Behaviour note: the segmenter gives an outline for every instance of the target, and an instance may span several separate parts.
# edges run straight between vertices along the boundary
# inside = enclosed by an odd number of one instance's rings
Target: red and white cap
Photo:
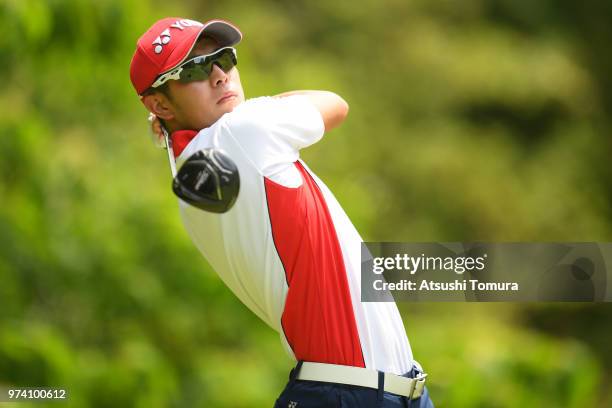
[[[132,84],[139,95],[151,86],[159,75],[171,70],[185,61],[201,34],[204,33],[214,38],[221,47],[232,46],[241,41],[242,35],[238,28],[228,21],[216,19],[207,21],[203,23],[192,20],[173,17],[169,17],[160,20],[153,24],[138,40],[136,50],[132,58],[130,69],[130,76]]]

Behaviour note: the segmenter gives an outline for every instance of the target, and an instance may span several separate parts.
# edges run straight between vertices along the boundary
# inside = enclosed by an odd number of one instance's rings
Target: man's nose
[[[222,85],[227,82],[229,77],[228,74],[223,71],[217,63],[213,64],[212,70],[209,78],[213,87],[217,86]]]

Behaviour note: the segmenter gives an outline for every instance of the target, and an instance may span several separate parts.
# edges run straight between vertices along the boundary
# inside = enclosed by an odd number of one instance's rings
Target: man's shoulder
[[[234,111],[238,111],[246,109],[249,109],[267,104],[277,99],[271,96],[260,96],[258,97],[250,98],[246,100],[235,108]]]
[[[234,131],[239,131],[245,128],[259,127],[265,124],[272,114],[272,110],[275,102],[275,98],[268,96],[262,96],[246,100],[237,106],[230,112],[225,114],[222,121],[223,125]]]
[[[235,110],[224,115],[225,123],[229,125],[247,125],[270,124],[285,120],[287,116],[301,111],[303,107],[301,103],[305,96],[297,95],[283,97],[267,96],[256,97],[246,100],[233,109]]]
[[[270,96],[261,96],[259,97],[251,98],[246,100],[234,108],[233,111],[228,114],[229,118],[237,117],[241,117],[249,115],[256,115],[268,106],[274,103],[274,98]]]

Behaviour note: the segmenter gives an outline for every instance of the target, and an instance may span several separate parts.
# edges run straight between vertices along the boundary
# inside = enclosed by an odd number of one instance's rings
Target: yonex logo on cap
[[[163,45],[169,43],[171,39],[171,35],[169,29],[165,29],[153,42],[152,44],[153,46],[154,44],[155,48],[154,50],[156,54],[160,54],[163,50]]]
[[[203,26],[203,24],[197,21],[186,19],[181,19],[183,20],[178,20],[172,24],[159,35],[152,43],[154,47],[154,52],[159,55],[163,50],[163,46],[167,44],[171,41],[171,37],[170,28],[174,28],[178,29],[182,31],[187,27],[198,26]]]

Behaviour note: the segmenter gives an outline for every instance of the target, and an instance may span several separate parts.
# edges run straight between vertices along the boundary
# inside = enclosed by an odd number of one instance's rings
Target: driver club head
[[[184,201],[204,211],[216,213],[224,213],[231,209],[237,199],[240,187],[240,181],[238,169],[234,162],[222,151],[215,149],[203,149],[190,156],[180,168],[173,180],[172,187],[174,193]]]

